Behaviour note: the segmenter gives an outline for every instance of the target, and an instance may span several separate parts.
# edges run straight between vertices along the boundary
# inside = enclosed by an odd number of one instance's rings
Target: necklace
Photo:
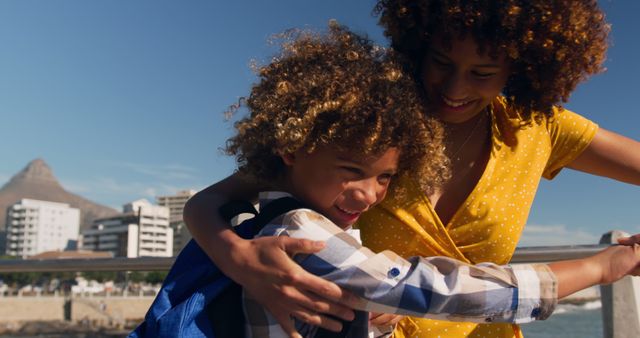
[[[457,156],[462,150],[465,146],[470,140],[478,128],[482,121],[484,121],[486,116],[487,116],[487,111],[485,110],[480,118],[479,118],[474,126],[465,139],[455,152],[450,157],[452,161],[454,160],[458,160]]]

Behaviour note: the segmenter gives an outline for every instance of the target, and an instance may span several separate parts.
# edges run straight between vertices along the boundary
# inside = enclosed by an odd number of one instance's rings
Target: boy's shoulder
[[[332,222],[323,215],[309,208],[302,202],[298,202],[295,207],[282,208],[283,212],[272,219],[269,223],[293,224],[323,222]],[[258,206],[260,213],[265,211],[279,201],[285,199],[290,199],[299,201],[296,197],[289,193],[280,191],[264,191],[259,193],[259,201]]]
[[[339,242],[354,248],[356,250],[361,247],[361,242],[358,231],[354,231],[350,228],[345,230],[339,227],[325,216],[311,209],[297,209],[283,215],[283,220],[281,228],[282,233],[290,237],[308,239],[316,241],[323,241],[327,243],[331,242],[335,244]]]
[[[309,208],[302,207],[288,211],[276,217],[262,229],[259,236],[265,236],[269,235],[274,236],[286,235],[291,237],[308,238],[315,240],[327,240],[333,237],[347,235],[359,241],[359,235],[350,229],[342,229],[321,213]],[[269,191],[260,193],[260,209],[264,208],[270,203],[277,199],[285,197],[294,197],[290,193]]]
[[[329,234],[337,232],[336,229],[341,230],[323,215],[309,208],[299,208],[287,212],[276,217],[260,231],[260,236],[275,235],[287,235],[296,238],[295,234],[319,234],[324,233]]]

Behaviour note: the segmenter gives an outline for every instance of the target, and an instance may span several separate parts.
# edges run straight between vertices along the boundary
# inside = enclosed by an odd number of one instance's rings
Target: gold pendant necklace
[[[453,161],[455,160],[459,160],[458,155],[469,141],[475,133],[482,121],[484,121],[486,116],[487,116],[487,110],[485,109],[482,114],[482,116],[478,119],[476,123],[465,139],[455,152],[451,155],[450,159]]]

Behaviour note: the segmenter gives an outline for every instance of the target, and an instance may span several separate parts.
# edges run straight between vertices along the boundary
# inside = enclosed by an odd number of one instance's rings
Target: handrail
[[[24,260],[18,259],[0,260],[0,273],[25,272],[53,272],[76,271],[167,271],[175,261],[175,257],[148,257],[130,258],[119,257],[113,258],[73,259]],[[522,263],[547,262],[570,259],[575,259],[592,255],[610,245],[573,245],[569,246],[545,246],[517,248],[510,263]]]
[[[610,244],[600,244],[596,245],[579,245],[557,246],[543,246],[523,247],[517,248],[510,262],[511,263],[530,263],[549,262],[582,258],[590,256],[611,246]]]
[[[168,271],[175,260],[175,257],[144,257],[132,258],[118,257],[116,258],[70,259],[46,259],[40,260],[30,259],[22,260],[18,259],[0,260],[0,273],[23,272],[55,272],[78,271]]]

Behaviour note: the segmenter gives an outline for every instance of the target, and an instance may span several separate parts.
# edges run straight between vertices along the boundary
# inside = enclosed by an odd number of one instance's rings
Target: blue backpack
[[[241,286],[231,280],[220,271],[193,239],[191,240],[179,254],[154,301],[145,316],[144,320],[134,331],[129,334],[127,338],[158,337],[211,337],[223,338],[244,336],[244,317],[242,307]],[[222,206],[219,211],[222,217],[227,221],[242,213],[253,213],[255,217],[246,221],[234,228],[236,233],[243,238],[251,239],[259,232],[261,228],[274,218],[291,210],[304,207],[300,201],[290,197],[284,197],[271,202],[258,213],[250,202],[244,201],[232,201]]]

